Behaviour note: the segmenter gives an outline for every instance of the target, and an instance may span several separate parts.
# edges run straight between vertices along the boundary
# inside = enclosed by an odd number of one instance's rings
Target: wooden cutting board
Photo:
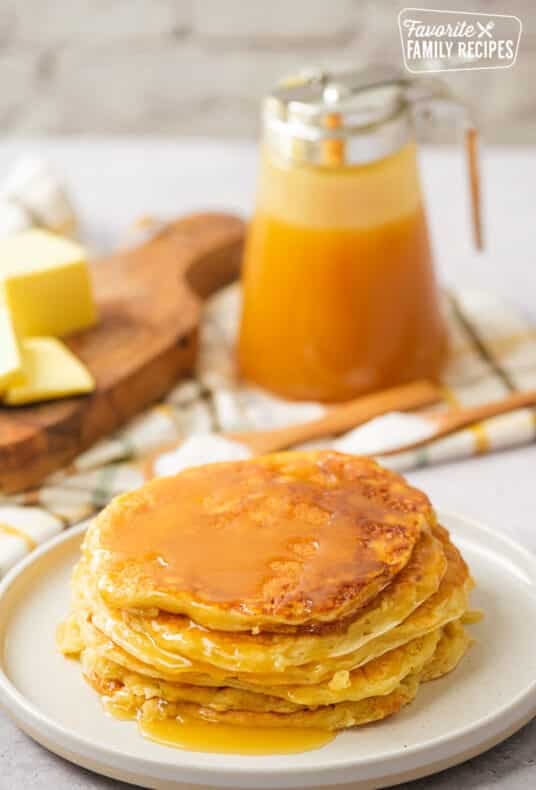
[[[77,455],[97,440],[115,430],[151,403],[165,395],[182,376],[191,373],[196,359],[198,329],[203,299],[236,278],[239,272],[244,224],[238,217],[222,214],[196,214],[169,224],[153,238],[137,248],[92,263],[92,273],[100,320],[95,327],[66,339],[67,344],[84,362],[96,378],[96,391],[90,395],[25,407],[0,407],[0,492],[11,493],[34,486],[50,473],[67,464]]]

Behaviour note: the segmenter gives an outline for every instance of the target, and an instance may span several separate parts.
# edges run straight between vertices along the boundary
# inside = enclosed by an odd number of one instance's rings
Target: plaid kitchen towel
[[[311,419],[323,412],[319,403],[290,403],[239,382],[236,377],[233,356],[240,297],[239,287],[235,285],[224,290],[211,299],[206,308],[201,334],[199,359],[195,378],[180,383],[162,402],[148,410],[120,431],[97,444],[77,458],[70,468],[53,475],[38,489],[15,496],[0,497],[0,575],[35,546],[70,525],[92,516],[117,494],[135,488],[144,482],[143,456],[160,445],[191,434],[278,426]],[[523,318],[495,297],[484,292],[465,291],[445,295],[445,305],[451,340],[451,356],[444,375],[445,397],[444,408],[455,405],[473,405],[502,397],[510,392],[536,387],[536,333]],[[386,458],[393,469],[404,470],[484,453],[533,441],[536,435],[535,412],[524,409],[491,420],[430,444],[426,448]]]

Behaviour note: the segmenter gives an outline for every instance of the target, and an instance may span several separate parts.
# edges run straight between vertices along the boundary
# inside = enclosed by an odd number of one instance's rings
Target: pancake
[[[131,670],[148,676],[202,685],[215,685],[225,683],[244,684],[245,688],[256,685],[267,686],[282,684],[314,684],[331,678],[340,670],[352,670],[388,651],[426,634],[462,616],[466,610],[472,582],[467,567],[460,554],[450,541],[446,530],[436,526],[434,532],[441,541],[448,564],[438,590],[430,596],[403,621],[349,653],[320,661],[306,663],[300,666],[286,667],[284,671],[264,673],[240,671],[236,672],[227,671],[207,662],[192,661],[178,654],[169,654],[155,648],[147,638],[124,628],[123,639],[118,634],[117,624],[102,622],[91,611],[90,603],[84,601],[84,608],[74,612],[63,629],[61,648],[67,654],[76,654],[87,644],[103,655]],[[107,631],[97,629],[95,623],[101,623]],[[77,599],[79,603],[83,599],[78,590]],[[81,626],[84,633],[81,639],[79,632]]]
[[[85,649],[81,655],[82,670],[85,678],[94,689],[103,697],[105,702],[127,714],[136,715],[146,701],[152,699],[165,702],[190,702],[217,710],[246,710],[254,712],[264,711],[282,713],[288,713],[300,710],[300,706],[283,699],[259,693],[227,687],[210,686],[206,687],[162,682],[124,671],[120,666],[101,658],[90,649]]]
[[[215,742],[235,726],[241,726],[240,739],[255,728],[333,731],[365,724],[393,715],[413,699],[421,682],[435,679],[453,670],[472,642],[464,627],[479,616],[468,607],[473,580],[462,556],[437,521],[427,497],[372,461],[327,451],[276,454],[251,461],[192,468],[172,478],[161,479],[114,501],[90,526],[72,580],[73,597],[70,615],[58,630],[58,645],[65,654],[80,658],[84,678],[99,693],[111,714],[136,717],[145,736],[183,744],[204,743],[211,724],[222,724]],[[191,736],[173,741],[172,732],[191,727]]]
[[[415,674],[405,678],[394,691],[386,695],[364,699],[359,702],[347,702],[324,706],[314,709],[302,709],[291,713],[253,712],[246,710],[233,710],[221,711],[191,703],[169,703],[159,699],[144,701],[138,711],[138,717],[145,720],[158,719],[197,719],[216,724],[222,724],[252,728],[265,727],[313,728],[323,730],[337,730],[366,724],[380,720],[396,713],[413,700],[417,693],[419,685],[419,676]]]
[[[288,710],[336,704],[347,701],[357,702],[368,697],[384,695],[393,692],[404,678],[416,672],[420,673],[433,657],[443,632],[439,629],[423,637],[412,641],[368,663],[362,668],[349,672],[339,672],[328,682],[316,685],[302,686],[246,687],[242,684],[225,688],[215,687],[199,687],[186,684],[152,679],[128,671],[119,665],[103,658],[90,648],[82,651],[82,665],[84,673],[94,687],[99,686],[99,693],[109,694],[114,685],[124,698],[130,694],[143,699],[158,698],[168,702],[193,701],[206,706],[223,710],[228,709],[282,711],[280,701],[284,700],[289,703]],[[101,691],[107,685],[109,691]]]
[[[99,595],[85,562],[81,562],[74,575],[74,589],[91,611],[94,624],[118,644],[135,653],[146,662],[150,660],[149,654],[155,653],[153,660],[170,664],[178,654],[181,665],[184,658],[199,662],[206,662],[228,671],[272,673],[309,662],[354,651],[367,642],[397,625],[437,590],[446,571],[447,563],[442,543],[429,533],[424,533],[416,547],[410,560],[391,585],[366,607],[360,610],[357,617],[342,631],[331,630],[326,634],[283,634],[209,631],[182,616],[160,613],[152,617],[143,614],[114,610],[107,606]]]
[[[441,677],[449,673],[456,667],[467,651],[472,643],[471,638],[459,620],[450,623],[443,629],[443,633],[432,659],[426,666],[421,676],[423,681],[430,681]]]
[[[410,701],[416,692],[418,683],[437,678],[453,669],[467,650],[471,641],[460,622],[455,622],[421,640],[415,640],[407,646],[402,657],[394,650],[391,655],[370,664],[366,675],[347,686],[348,697],[340,690],[340,702],[334,697],[329,701],[315,705],[304,705],[273,696],[228,688],[201,688],[182,684],[156,683],[138,675],[123,672],[117,665],[99,658],[91,649],[83,652],[83,666],[85,677],[106,703],[112,703],[114,709],[123,715],[140,716],[146,719],[188,717],[243,726],[303,726],[336,729],[364,724],[393,714]],[[358,696],[355,691],[359,682],[365,685]],[[396,668],[397,678],[390,671],[392,667]]]
[[[288,632],[316,632],[327,624],[352,616],[388,586],[408,562],[423,531],[434,524],[434,513],[427,496],[406,484],[403,478],[368,459],[327,451],[282,453],[245,461],[215,464],[186,470],[173,477],[157,479],[138,490],[116,498],[98,517],[88,531],[84,549],[92,576],[98,580],[99,592],[110,607],[125,610],[158,610],[183,615],[211,630]]]
[[[183,688],[178,694],[183,698],[173,702],[151,694],[152,690],[141,686],[127,687],[115,680],[98,674],[99,665],[88,666],[85,677],[93,688],[100,694],[107,709],[123,717],[135,717],[148,720],[159,719],[193,718],[210,722],[255,727],[307,727],[332,730],[364,724],[384,718],[397,712],[412,700],[417,692],[420,677],[417,673],[407,676],[394,690],[387,694],[363,699],[358,702],[347,702],[310,709],[297,706],[283,700],[263,695],[226,689]]]

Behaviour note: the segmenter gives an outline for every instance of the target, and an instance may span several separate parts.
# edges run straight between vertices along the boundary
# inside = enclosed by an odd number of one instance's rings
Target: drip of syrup
[[[175,719],[138,720],[138,726],[141,734],[146,738],[166,746],[198,752],[227,753],[245,755],[264,755],[297,753],[318,749],[333,740],[336,734],[327,730],[312,728],[259,727],[255,728],[205,722],[192,718],[183,717]]]
[[[265,755],[298,753],[318,749],[332,741],[335,736],[334,732],[317,728],[249,727],[207,722],[192,717],[182,716],[175,719],[147,719],[142,716],[138,717],[123,706],[116,704],[109,698],[103,696],[102,700],[104,708],[108,714],[119,720],[137,720],[139,731],[143,737],[165,746],[197,752],[224,753],[247,755]]]

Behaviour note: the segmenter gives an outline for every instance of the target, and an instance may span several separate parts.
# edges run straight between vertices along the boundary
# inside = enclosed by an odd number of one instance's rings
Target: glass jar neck
[[[418,210],[422,201],[420,188],[415,145],[409,142],[399,150],[374,162],[346,165],[340,168],[291,163],[271,151],[269,147],[263,145],[257,197],[256,213],[277,218],[290,225],[312,228],[367,229],[393,222]]]
[[[398,151],[414,138],[414,130],[411,116],[406,107],[402,107],[394,114],[381,122],[358,128],[347,128],[337,125],[337,116],[333,113],[333,124],[328,128],[295,123],[275,117],[266,112],[264,118],[264,143],[275,156],[290,164],[307,164],[329,168],[365,164],[380,160]]]

